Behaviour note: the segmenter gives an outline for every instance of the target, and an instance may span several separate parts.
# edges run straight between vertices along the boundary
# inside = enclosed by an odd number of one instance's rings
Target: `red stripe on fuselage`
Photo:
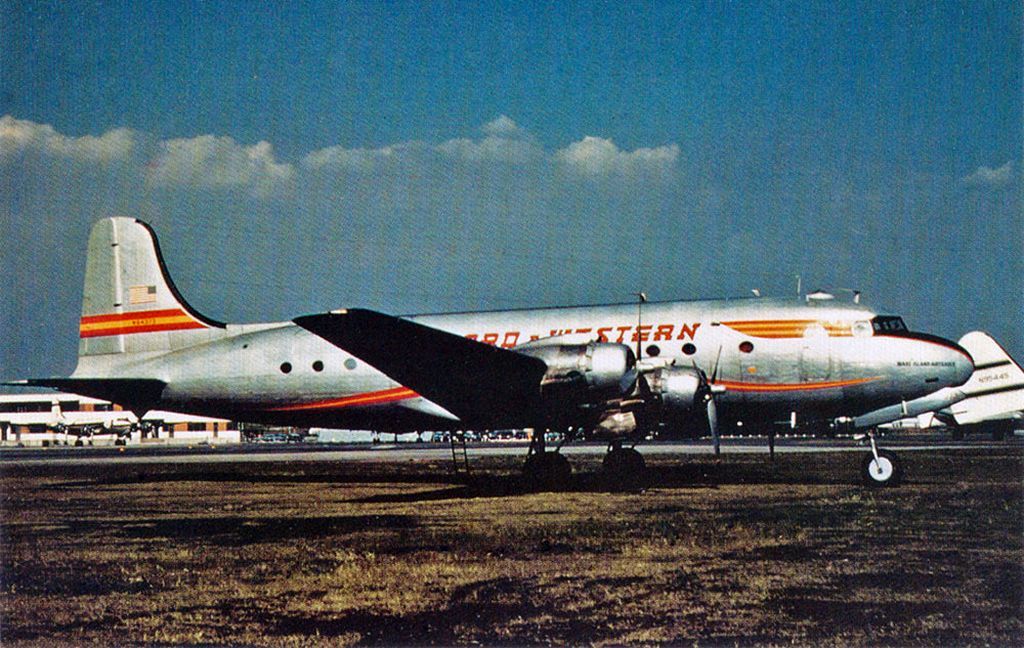
[[[413,398],[420,396],[416,392],[405,387],[398,387],[391,389],[352,395],[340,398],[308,403],[300,403],[269,408],[268,411],[280,412],[341,409],[349,407],[385,404]]]
[[[798,383],[747,383],[719,380],[713,384],[724,386],[728,391],[741,392],[774,392],[809,391],[840,388],[881,380],[881,376],[838,381]]]

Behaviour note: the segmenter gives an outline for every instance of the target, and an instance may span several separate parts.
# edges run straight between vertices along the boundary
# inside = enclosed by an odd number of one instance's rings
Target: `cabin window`
[[[312,367],[315,372],[319,372],[323,371],[324,367],[324,365],[322,361],[318,360],[312,363]]]
[[[754,346],[752,342],[748,341],[744,341],[739,344],[739,350],[743,353],[750,353],[754,350]]]
[[[346,369],[350,370],[354,370],[357,366],[356,359],[350,358],[345,360],[344,365]]]
[[[650,345],[646,348],[646,352],[649,357],[657,357],[660,353],[660,348],[656,345]]]
[[[292,365],[288,362],[285,362],[280,365],[280,369],[282,373],[286,374],[290,373],[292,369]]]
[[[685,355],[694,355],[697,349],[694,344],[690,343],[683,344],[682,350]]]

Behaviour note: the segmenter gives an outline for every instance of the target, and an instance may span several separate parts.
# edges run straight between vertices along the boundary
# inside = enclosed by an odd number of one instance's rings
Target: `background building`
[[[237,425],[227,420],[162,411],[149,411],[140,422],[134,414],[109,401],[66,393],[49,392],[32,394],[0,395],[0,446],[91,445],[226,443],[240,443],[240,434]]]

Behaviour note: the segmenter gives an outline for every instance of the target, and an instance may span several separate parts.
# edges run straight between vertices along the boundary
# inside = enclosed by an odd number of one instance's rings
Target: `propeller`
[[[720,455],[720,438],[718,425],[717,408],[713,394],[709,391],[706,397],[707,418],[713,442],[715,455]]]
[[[722,389],[716,390],[715,386],[722,350],[720,345],[712,371],[710,379],[706,373],[697,366],[694,360],[693,367],[700,375],[704,390],[704,396],[708,426],[712,438],[715,455],[720,455],[721,451],[720,446],[720,436],[718,423],[717,408],[715,397],[715,392]]]
[[[640,292],[634,293],[638,299],[637,303],[638,307],[638,319],[636,339],[636,357],[637,361],[642,359],[641,333],[640,335],[642,321],[642,305],[647,302],[648,298],[645,292],[641,291]]]
[[[714,396],[714,385],[717,381],[717,377],[722,351],[722,347],[720,344],[716,357],[711,376],[708,382],[707,409],[707,415],[709,427],[712,437],[714,449],[716,455],[720,455],[720,439],[717,414],[717,408]]]

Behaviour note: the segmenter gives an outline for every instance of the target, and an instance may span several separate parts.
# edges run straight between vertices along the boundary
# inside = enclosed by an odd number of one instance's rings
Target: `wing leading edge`
[[[364,309],[349,309],[329,313],[295,318],[295,323],[366,362],[398,382],[457,415],[465,423],[479,425],[531,425],[538,413],[541,380],[548,367],[542,360],[513,351],[485,344],[407,320]]]

